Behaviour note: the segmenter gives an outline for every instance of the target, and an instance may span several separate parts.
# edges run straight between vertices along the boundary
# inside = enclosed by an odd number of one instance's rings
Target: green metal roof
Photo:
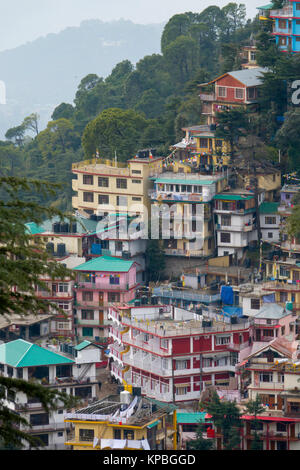
[[[206,412],[196,412],[192,413],[178,412],[177,415],[177,423],[180,424],[191,424],[204,423],[205,421]]]
[[[78,351],[79,351],[83,349],[89,345],[92,344],[90,341],[86,340],[82,342],[73,348]]]
[[[260,210],[260,214],[274,214],[278,212],[278,208],[280,204],[275,202],[264,202],[260,205],[259,212]]]
[[[185,179],[181,179],[173,178],[175,179],[169,178],[159,178],[154,180],[154,182],[160,184],[158,183],[175,184],[188,184],[207,185],[211,185],[217,182],[221,178],[217,178],[214,180],[207,180]]]
[[[148,429],[150,429],[156,426],[160,423],[160,420],[158,420],[154,422],[147,426]]]
[[[264,6],[258,7],[255,9],[264,10],[270,10],[274,8],[273,4],[271,3],[269,4]]]
[[[107,272],[128,272],[134,263],[133,261],[128,261],[108,256],[102,256],[93,259],[74,268],[72,268],[76,271],[83,271],[102,272],[100,271]]]
[[[254,195],[250,195],[246,196],[242,195],[222,194],[218,194],[214,196],[215,201],[216,200],[234,201],[241,200],[249,200],[254,198]]]
[[[65,357],[61,355],[32,343],[26,341],[21,339],[16,340],[0,345],[0,362],[15,367],[26,367],[50,365],[63,364],[69,364],[74,363],[74,360]]]
[[[27,229],[30,233],[31,235],[40,234],[38,233],[42,233],[46,230],[40,226],[33,222],[25,224],[25,225]]]

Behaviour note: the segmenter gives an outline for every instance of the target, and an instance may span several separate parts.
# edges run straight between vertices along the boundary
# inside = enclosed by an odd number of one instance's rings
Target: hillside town
[[[196,86],[202,113],[197,124],[181,128],[183,139],[170,145],[168,156],[161,156],[155,147],[142,148],[125,162],[103,157],[101,147],[88,159],[72,163],[72,218],[55,216],[38,223],[28,220],[25,228],[33,246],[43,246],[49,259],[69,270],[69,276],[61,278],[42,277],[34,290],[37,298],[49,303],[49,308],[36,314],[0,316],[0,375],[40,384],[50,390],[59,390],[79,400],[77,405],[68,409],[62,404],[54,411],[45,411],[38,397],[28,399],[24,393],[6,397],[9,407],[30,422],[29,434],[40,439],[47,450],[189,450],[201,431],[201,441],[213,442],[216,450],[224,450],[226,442],[223,429],[206,404],[213,395],[222,403],[234,404],[239,411],[239,440],[234,449],[251,450],[254,441],[259,440],[259,450],[300,450],[300,237],[290,232],[289,221],[300,198],[300,179],[294,171],[283,174],[278,154],[278,162],[259,158],[255,141],[249,148],[249,134],[236,137],[218,133],[221,113],[243,108],[254,120],[259,114],[258,100],[263,76],[269,69],[258,66],[256,40],[252,36],[241,52],[242,66]],[[300,2],[289,0],[278,10],[271,5],[258,7],[261,22],[272,21],[272,34],[280,51],[300,52]],[[257,411],[251,412],[249,403],[259,403]]]

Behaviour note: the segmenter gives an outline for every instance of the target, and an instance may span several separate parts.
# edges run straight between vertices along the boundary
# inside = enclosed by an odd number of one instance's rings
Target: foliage
[[[194,450],[203,450],[205,451],[210,450],[214,450],[215,445],[213,440],[211,439],[207,439],[203,437],[203,424],[199,424],[199,425],[196,432],[196,439],[189,442],[188,444],[188,448]]]
[[[151,239],[148,243],[145,256],[146,258],[146,269],[148,277],[148,281],[155,282],[162,278],[164,273],[165,265],[165,261],[164,252],[161,246],[161,242],[159,240]]]
[[[1,194],[7,194],[6,200],[0,199],[0,314],[9,320],[10,316],[15,315],[26,317],[29,313],[33,315],[49,311],[49,302],[37,297],[35,291],[37,286],[47,291],[47,286],[42,278],[63,279],[73,275],[64,266],[49,258],[42,244],[35,242],[24,224],[29,221],[39,224],[45,216],[50,217],[56,215],[63,217],[62,213],[52,208],[43,207],[31,201],[27,202],[19,198],[20,194],[30,192],[33,186],[36,191],[46,192],[55,191],[55,187],[40,182],[11,177],[0,177],[0,184]],[[34,384],[14,378],[0,377],[0,441],[3,446],[9,446],[22,447],[24,440],[33,446],[39,445],[36,440],[19,428],[20,425],[28,427],[27,421],[6,406],[6,397],[22,392],[29,398],[37,398],[47,412],[59,406],[71,407],[74,402],[69,396],[56,390],[45,388],[38,384]],[[51,304],[53,309],[58,307]]]
[[[240,418],[241,414],[235,402],[220,400],[218,394],[214,391],[209,401],[207,401],[201,404],[201,408],[205,409],[212,417],[211,419],[213,422],[215,427],[219,429],[222,435],[223,445],[223,450],[234,450],[239,449],[241,437],[240,432],[242,424]]]

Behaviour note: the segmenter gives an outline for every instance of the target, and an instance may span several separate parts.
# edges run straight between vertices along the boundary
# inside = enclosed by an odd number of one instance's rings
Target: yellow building
[[[84,408],[65,415],[65,422],[72,424],[73,431],[64,445],[75,450],[155,450],[176,449],[176,407],[170,404],[166,404],[137,395],[133,396],[126,390],[117,395],[109,396]]]
[[[72,172],[74,176],[72,184],[72,189],[77,193],[72,199],[72,205],[74,209],[84,210],[88,214],[96,214],[100,211],[106,214],[128,212],[129,215],[138,212],[142,213],[144,207],[149,205],[148,192],[148,180],[149,176],[158,175],[162,170],[162,158],[153,157],[151,153],[146,151],[139,154],[134,158],[127,161],[127,163],[119,163],[115,161],[97,159],[93,160],[76,163],[72,165]]]
[[[181,129],[185,132],[185,136],[183,140],[172,147],[176,152],[176,161],[172,163],[174,172],[187,172],[186,167],[214,166],[212,170],[216,170],[228,165],[230,158],[230,154],[231,148],[230,143],[221,138],[216,137],[216,129],[215,125],[199,125]]]

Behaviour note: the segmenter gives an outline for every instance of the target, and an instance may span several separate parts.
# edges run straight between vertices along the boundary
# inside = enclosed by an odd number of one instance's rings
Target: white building
[[[263,202],[260,206],[260,224],[262,236],[263,241],[279,243],[280,239],[280,227],[281,217],[278,211],[279,203],[269,202]]]
[[[80,398],[85,401],[97,399],[98,382],[96,375],[96,362],[100,362],[101,349],[89,342],[85,342],[74,348],[73,355],[69,357],[56,352],[55,347],[51,350],[20,339],[0,345],[0,374],[4,376],[42,384],[46,387],[64,392],[69,395]],[[30,398],[18,391],[13,401],[7,396],[7,406],[14,410],[27,420],[32,426],[29,430],[25,427],[21,430],[28,432],[32,435],[41,439],[47,450],[59,449],[63,450],[68,431],[64,422],[64,411],[63,402],[57,410],[47,413],[37,398]]]

